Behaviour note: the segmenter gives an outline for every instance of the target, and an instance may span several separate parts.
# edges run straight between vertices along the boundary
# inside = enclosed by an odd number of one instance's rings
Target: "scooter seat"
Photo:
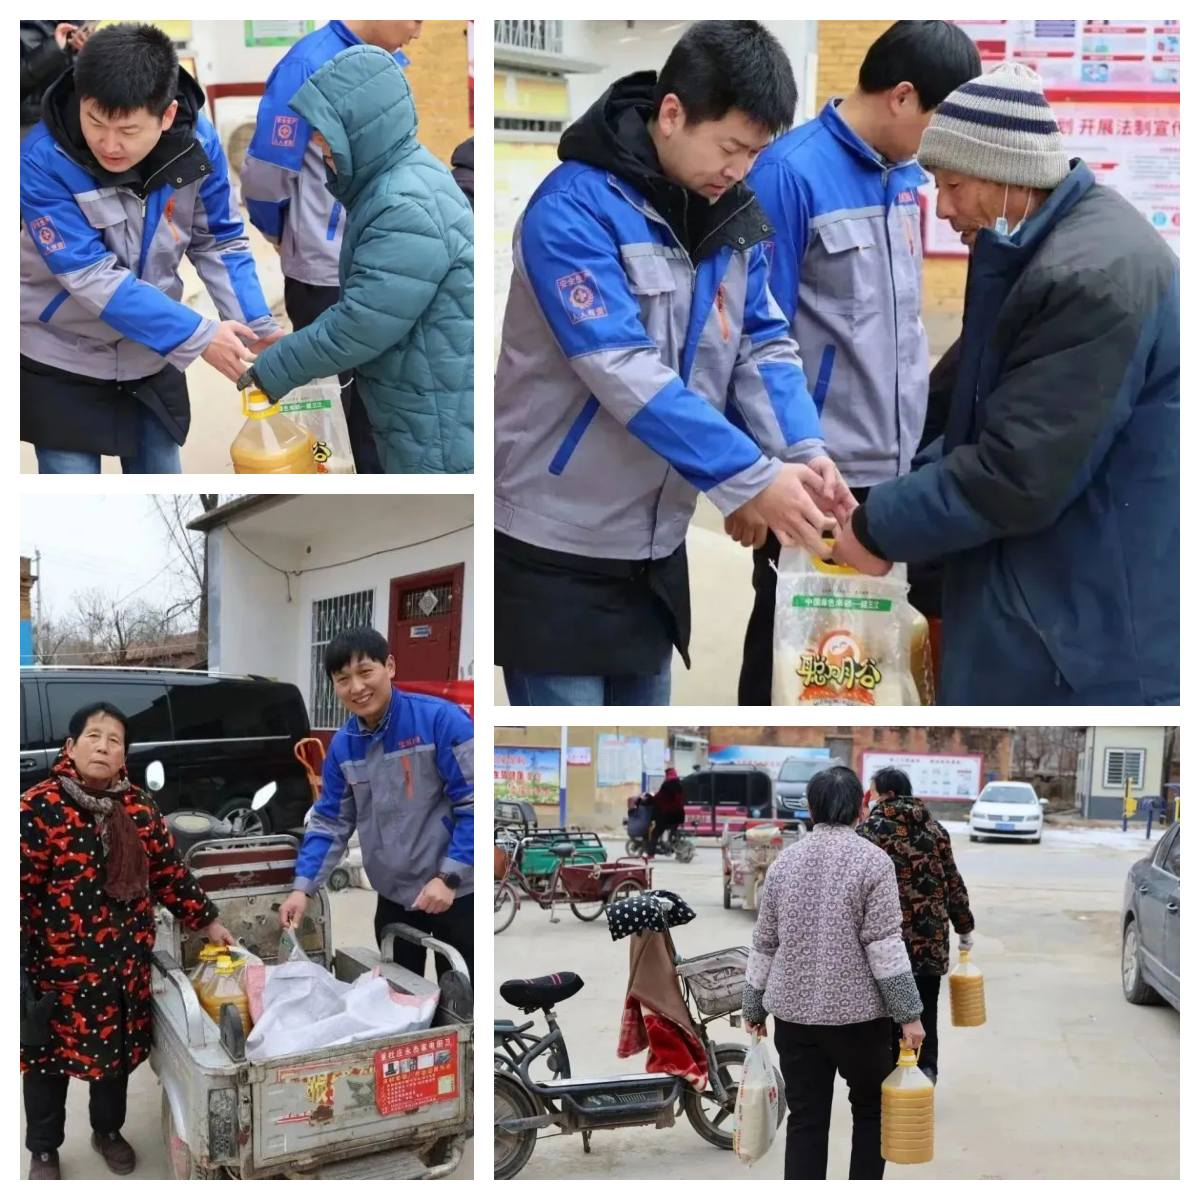
[[[566,972],[531,979],[506,981],[499,988],[500,995],[506,1002],[528,1013],[547,1008],[578,993],[584,985],[584,981],[574,973]]]
[[[557,858],[565,860],[574,856],[576,852],[576,848],[571,842],[558,842],[549,847],[550,854]]]

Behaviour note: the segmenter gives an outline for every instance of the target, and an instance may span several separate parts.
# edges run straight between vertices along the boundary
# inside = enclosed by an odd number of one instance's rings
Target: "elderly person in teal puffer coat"
[[[354,369],[386,473],[460,473],[473,471],[473,215],[450,171],[416,140],[417,119],[409,85],[396,61],[382,49],[364,44],[347,49],[312,74],[288,105],[312,125],[329,170],[328,189],[346,208],[346,225],[339,266],[341,298],[309,326],[275,343],[259,355],[251,371],[257,383],[273,399],[316,378]]]

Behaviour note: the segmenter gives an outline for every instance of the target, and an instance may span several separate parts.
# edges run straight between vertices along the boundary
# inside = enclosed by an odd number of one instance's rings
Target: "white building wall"
[[[391,580],[455,565],[464,565],[462,617],[458,671],[460,679],[473,677],[475,588],[473,556],[472,500],[471,496],[337,497],[338,512],[295,538],[269,535],[256,528],[253,515],[233,525],[241,541],[277,567],[302,573],[289,579],[248,553],[223,527],[211,534],[210,667],[230,673],[257,673],[294,682],[300,689],[311,714],[311,649],[313,602],[370,588],[374,590],[373,625],[387,636]],[[266,517],[277,527],[289,506],[271,510]],[[311,508],[293,509],[298,524]]]
[[[579,116],[617,79],[635,71],[660,69],[672,48],[691,22],[639,20],[631,23],[624,21],[567,21],[564,30],[564,51],[566,55],[605,64],[604,69],[594,74],[573,74],[567,76],[572,118]],[[791,61],[796,78],[800,101],[797,108],[797,124],[813,114],[806,111],[811,57],[816,48],[816,21],[766,21],[765,25],[781,42]]]
[[[1160,794],[1163,772],[1164,727],[1096,727],[1092,765],[1091,796],[1124,796],[1124,785],[1107,786],[1105,780],[1105,752],[1109,749],[1133,750],[1144,749],[1146,753],[1142,784],[1135,792],[1140,796]]]

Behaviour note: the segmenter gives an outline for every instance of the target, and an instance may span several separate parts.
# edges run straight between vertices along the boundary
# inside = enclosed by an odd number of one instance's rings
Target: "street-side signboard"
[[[909,775],[916,796],[927,799],[975,801],[982,787],[983,756],[979,755],[948,755],[883,751],[863,751],[861,777],[865,788],[877,772],[888,767],[900,768]]]

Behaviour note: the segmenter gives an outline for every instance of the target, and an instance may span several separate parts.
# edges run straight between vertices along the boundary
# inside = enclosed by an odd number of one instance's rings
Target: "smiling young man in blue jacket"
[[[395,662],[382,635],[369,627],[340,633],[327,647],[324,664],[339,699],[352,715],[332,739],[325,762],[320,793],[298,854],[293,892],[280,909],[281,924],[294,925],[302,918],[310,895],[323,885],[344,854],[351,836],[357,828],[367,878],[378,894],[375,921],[377,940],[388,923],[404,923],[428,933],[460,951],[473,973],[473,723],[459,705],[437,698],[394,689]],[[423,948],[398,941],[395,961],[421,975],[427,955]]]

